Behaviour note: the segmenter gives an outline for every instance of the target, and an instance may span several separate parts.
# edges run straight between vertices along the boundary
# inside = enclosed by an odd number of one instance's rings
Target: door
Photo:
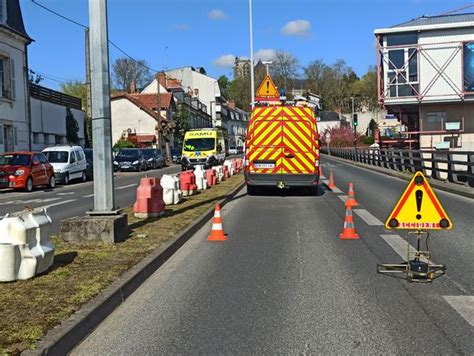
[[[4,147],[4,151],[6,152],[10,152],[15,150],[14,145],[14,133],[13,126],[7,125],[3,125],[3,131]]]
[[[285,107],[281,117],[282,123],[283,148],[281,162],[281,174],[315,174],[315,169],[316,152],[315,124],[311,119],[311,114],[306,113],[303,109],[296,107]]]
[[[31,163],[31,173],[33,181],[34,186],[46,184],[45,169],[44,165],[41,163],[41,159],[38,154],[37,156],[36,154],[31,158],[33,159]]]
[[[251,130],[248,150],[249,160],[249,167],[250,173],[261,174],[275,174],[279,173],[280,169],[282,150],[282,123],[280,115],[282,108],[270,108],[268,112],[263,112],[256,118]]]
[[[78,164],[75,152],[74,151],[70,151],[69,156],[69,165],[68,169],[70,177],[70,179],[74,179],[78,177]]]

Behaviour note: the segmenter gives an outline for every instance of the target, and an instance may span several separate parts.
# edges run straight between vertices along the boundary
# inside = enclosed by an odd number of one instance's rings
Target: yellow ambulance
[[[204,128],[200,129],[195,129],[187,131],[185,134],[182,150],[182,155],[181,162],[182,170],[194,169],[195,165],[203,165],[205,169],[224,163],[226,150],[226,143],[223,131],[221,129],[213,128]]]

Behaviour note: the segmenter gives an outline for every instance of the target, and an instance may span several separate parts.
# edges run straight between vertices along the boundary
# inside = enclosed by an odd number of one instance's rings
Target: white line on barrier
[[[472,326],[474,326],[474,296],[443,296],[447,303],[454,309]]]
[[[120,190],[125,189],[132,187],[136,187],[137,185],[137,183],[132,183],[134,184],[131,184],[124,186],[116,188],[116,190]]]
[[[72,199],[63,201],[55,203],[54,203],[39,207],[39,209],[43,209],[50,208],[56,206],[62,205],[77,201],[77,199]]]
[[[370,226],[383,226],[384,224],[377,218],[368,211],[365,209],[354,209],[353,211],[363,220]]]

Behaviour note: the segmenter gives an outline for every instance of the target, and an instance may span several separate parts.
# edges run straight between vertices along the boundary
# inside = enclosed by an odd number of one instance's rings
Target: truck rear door
[[[315,174],[315,169],[316,154],[315,123],[311,114],[304,109],[296,107],[284,107],[280,118],[281,122],[282,136],[281,174]]]

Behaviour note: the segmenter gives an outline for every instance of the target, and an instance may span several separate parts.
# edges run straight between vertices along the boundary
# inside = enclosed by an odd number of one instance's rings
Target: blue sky
[[[376,56],[373,32],[375,28],[388,27],[422,15],[436,15],[468,5],[470,1],[452,0],[254,0],[254,46],[256,54],[265,57],[271,56],[273,50],[282,50],[290,52],[299,58],[302,66],[315,59],[321,59],[330,64],[341,58],[360,75],[364,74],[370,65],[374,64]],[[232,69],[225,65],[231,63],[229,55],[249,56],[248,0],[108,0],[109,38],[134,58],[146,60],[153,69],[174,68],[188,65],[205,67],[210,76],[218,77],[223,74],[231,76]],[[29,60],[30,68],[56,80],[75,80],[84,81],[84,30],[49,13],[37,6],[30,0],[20,0],[25,24],[29,34],[35,41],[29,48]],[[88,26],[88,0],[35,0],[39,3]],[[41,84],[53,88],[59,88],[59,82],[46,78]],[[115,48],[110,47],[110,60],[123,56]]]

